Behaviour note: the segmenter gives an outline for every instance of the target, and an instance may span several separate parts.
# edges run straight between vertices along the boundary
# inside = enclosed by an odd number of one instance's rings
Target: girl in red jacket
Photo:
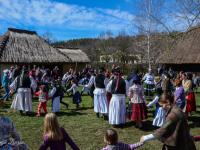
[[[38,118],[41,114],[41,110],[43,107],[44,112],[47,113],[46,102],[47,104],[48,96],[48,92],[46,92],[45,87],[45,85],[41,85],[40,88],[40,90],[39,91],[35,93],[35,97],[36,95],[39,99],[38,109],[36,117],[37,116]]]

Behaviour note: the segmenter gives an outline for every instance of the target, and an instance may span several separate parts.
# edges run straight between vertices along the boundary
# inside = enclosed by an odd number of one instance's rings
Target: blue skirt
[[[82,100],[81,95],[79,91],[78,91],[74,94],[73,95],[73,102],[74,104],[78,104],[81,103]]]

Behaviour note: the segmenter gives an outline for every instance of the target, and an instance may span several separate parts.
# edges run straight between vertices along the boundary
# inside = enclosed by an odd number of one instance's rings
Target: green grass
[[[98,119],[97,120],[96,116],[91,107],[93,102],[89,96],[83,96],[83,101],[81,105],[82,110],[76,110],[72,102],[71,98],[65,97],[64,101],[70,104],[69,111],[61,104],[61,113],[58,118],[59,118],[60,125],[64,127],[80,148],[82,150],[98,150],[105,146],[103,141],[104,131],[111,127],[106,120],[105,122],[102,118]],[[42,133],[43,121],[44,117],[40,117],[38,118],[34,116],[20,116],[19,112],[14,112],[9,109],[11,102],[7,102],[5,107],[0,109],[0,113],[10,117],[14,122],[16,126],[17,130],[20,134],[22,138],[29,146],[31,150],[37,150],[42,142]],[[146,122],[145,125],[147,129],[143,130],[136,129],[132,123],[128,122],[124,129],[117,129],[119,136],[119,140],[129,143],[133,143],[138,142],[141,136],[152,132],[155,129],[151,126],[152,120],[152,110],[150,110],[148,115],[150,116]],[[198,106],[198,111],[190,118],[190,122],[191,130],[192,135],[200,135],[200,95],[197,95],[198,99],[197,98]],[[158,141],[152,141],[147,143],[139,149],[144,150],[161,150],[162,144]],[[34,99],[33,103],[33,107],[35,112],[37,111],[37,107],[38,101]],[[48,105],[48,112],[52,111],[50,106],[51,102],[49,100]],[[197,149],[200,149],[200,143],[196,143]]]

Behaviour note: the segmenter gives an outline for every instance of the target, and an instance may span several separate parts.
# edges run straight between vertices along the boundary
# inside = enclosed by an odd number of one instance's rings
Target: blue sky
[[[25,29],[37,31],[41,35],[46,33],[50,34],[57,40],[64,40],[80,38],[91,37],[98,37],[100,33],[105,32],[109,30],[116,36],[120,31],[125,31],[128,33],[134,32],[133,22],[138,11],[137,2],[140,0],[0,0],[0,35],[6,32],[8,27],[12,27]]]

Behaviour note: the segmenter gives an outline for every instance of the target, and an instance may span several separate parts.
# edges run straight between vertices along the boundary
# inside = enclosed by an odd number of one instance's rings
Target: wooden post
[[[75,64],[75,73],[77,69],[77,61]]]

